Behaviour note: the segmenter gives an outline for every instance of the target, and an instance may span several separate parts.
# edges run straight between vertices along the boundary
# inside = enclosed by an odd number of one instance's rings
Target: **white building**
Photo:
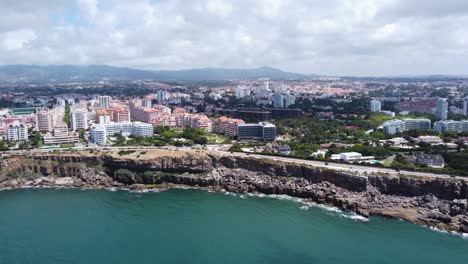
[[[88,128],[88,122],[89,114],[87,110],[85,109],[74,109],[70,114],[71,129],[74,131],[81,129],[87,130]]]
[[[98,125],[90,130],[90,138],[92,142],[98,145],[105,145],[107,138],[107,134],[106,127],[102,125]]]
[[[149,99],[144,99],[142,102],[142,106],[147,108],[151,108],[152,106],[152,101]]]
[[[100,108],[104,108],[106,109],[110,108],[110,104],[111,98],[110,96],[99,96],[98,99]]]
[[[340,159],[344,161],[350,162],[351,161],[358,161],[362,159],[362,154],[355,152],[349,152],[345,153],[340,153]]]
[[[168,92],[164,90],[158,90],[156,94],[156,98],[158,102],[158,103],[164,101],[168,100],[169,99]]]
[[[440,133],[443,133],[451,131],[457,132],[459,133],[468,131],[468,120],[459,121],[449,120],[443,120],[434,123],[434,130]]]
[[[284,98],[284,108],[287,108],[292,105],[295,104],[295,96],[290,94],[288,94],[283,96]]]
[[[133,127],[132,134],[138,137],[148,137],[153,135],[153,127],[151,124],[147,123],[138,122],[134,122],[133,125]]]
[[[436,103],[436,107],[434,113],[435,117],[439,120],[446,120],[448,115],[448,103],[446,98],[438,98]]]
[[[381,111],[381,105],[382,105],[380,101],[378,100],[371,100],[370,104],[370,108],[371,112],[377,112]]]
[[[251,91],[250,90],[248,87],[242,86],[238,86],[236,89],[236,98],[239,99],[250,96]]]
[[[395,119],[397,120],[390,120],[383,123],[383,130],[386,135],[390,135],[403,132],[403,131],[407,131],[406,130],[405,122],[401,120]]]
[[[144,137],[153,136],[153,127],[151,124],[140,122],[121,122],[119,123],[113,123],[101,124],[97,125],[91,129],[90,134],[92,142],[98,145],[104,145],[107,141],[107,137],[112,136],[117,133],[139,136]]]
[[[428,119],[426,119],[421,118],[417,119],[407,118],[402,120],[398,119],[390,120],[383,123],[383,129],[385,134],[390,135],[403,132],[409,130],[427,130],[431,129],[431,121]]]
[[[9,125],[7,129],[6,136],[7,141],[24,141],[28,139],[27,127],[23,124],[18,122],[14,122],[13,124]]]

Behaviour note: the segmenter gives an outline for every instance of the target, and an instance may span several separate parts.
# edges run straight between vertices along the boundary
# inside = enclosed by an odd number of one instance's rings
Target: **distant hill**
[[[264,67],[252,69],[236,69],[208,68],[170,71],[170,70],[155,71],[139,70],[135,69],[102,65],[74,66],[76,65],[50,65],[46,66],[26,65],[8,65],[4,66],[0,66],[0,82],[54,82],[87,81],[106,80],[137,80],[142,79],[165,80],[226,80],[237,79],[246,80],[262,78],[279,79],[304,79],[316,77],[315,75],[307,75],[303,74],[286,72],[269,67]]]

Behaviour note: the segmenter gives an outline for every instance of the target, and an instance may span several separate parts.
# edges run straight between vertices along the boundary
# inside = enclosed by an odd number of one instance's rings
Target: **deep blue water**
[[[401,221],[373,217],[367,222],[353,220],[335,212],[330,212],[320,208],[300,209],[301,204],[284,200],[250,197],[246,199],[220,194],[188,190],[177,190],[148,194],[121,192],[66,190],[21,190],[0,192],[0,263],[88,263],[223,263],[425,263],[468,263],[468,240],[454,235],[442,233]]]

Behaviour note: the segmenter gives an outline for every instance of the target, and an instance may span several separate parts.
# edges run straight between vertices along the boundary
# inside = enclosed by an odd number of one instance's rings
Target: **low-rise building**
[[[423,164],[433,168],[444,168],[445,164],[445,162],[442,156],[441,155],[437,155],[421,154],[423,155],[411,156],[406,157],[406,161],[412,164]]]
[[[463,132],[467,132],[468,130],[468,120],[459,121],[449,120],[443,120],[434,123],[434,130],[440,133],[450,132],[451,131],[460,133]]]
[[[94,127],[90,130],[91,141],[98,145],[105,145],[107,142],[107,137],[112,136],[117,133],[120,133],[129,135],[133,135],[139,137],[148,137],[153,135],[153,127],[151,124],[140,122],[121,122],[119,123],[115,123],[99,124]]]
[[[420,118],[418,119],[406,118],[401,120],[399,119],[395,119],[387,121],[382,124],[383,128],[385,134],[390,135],[410,130],[429,130],[431,127],[431,121],[428,119],[424,119]]]
[[[253,124],[242,124],[238,125],[238,129],[237,134],[239,140],[252,139],[259,140],[274,141],[276,138],[276,126],[273,124],[266,122],[259,122],[261,123]]]

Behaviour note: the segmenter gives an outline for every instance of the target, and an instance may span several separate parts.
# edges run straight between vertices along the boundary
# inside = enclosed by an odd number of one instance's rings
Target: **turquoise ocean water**
[[[302,204],[286,200],[252,197],[241,198],[236,196],[190,190],[180,190],[143,194],[124,192],[65,190],[21,190],[0,192],[0,264],[27,263],[181,263],[346,263],[468,263],[468,240],[452,234],[446,234],[401,221],[373,217],[368,221],[357,221],[344,214],[314,207],[307,210]]]

